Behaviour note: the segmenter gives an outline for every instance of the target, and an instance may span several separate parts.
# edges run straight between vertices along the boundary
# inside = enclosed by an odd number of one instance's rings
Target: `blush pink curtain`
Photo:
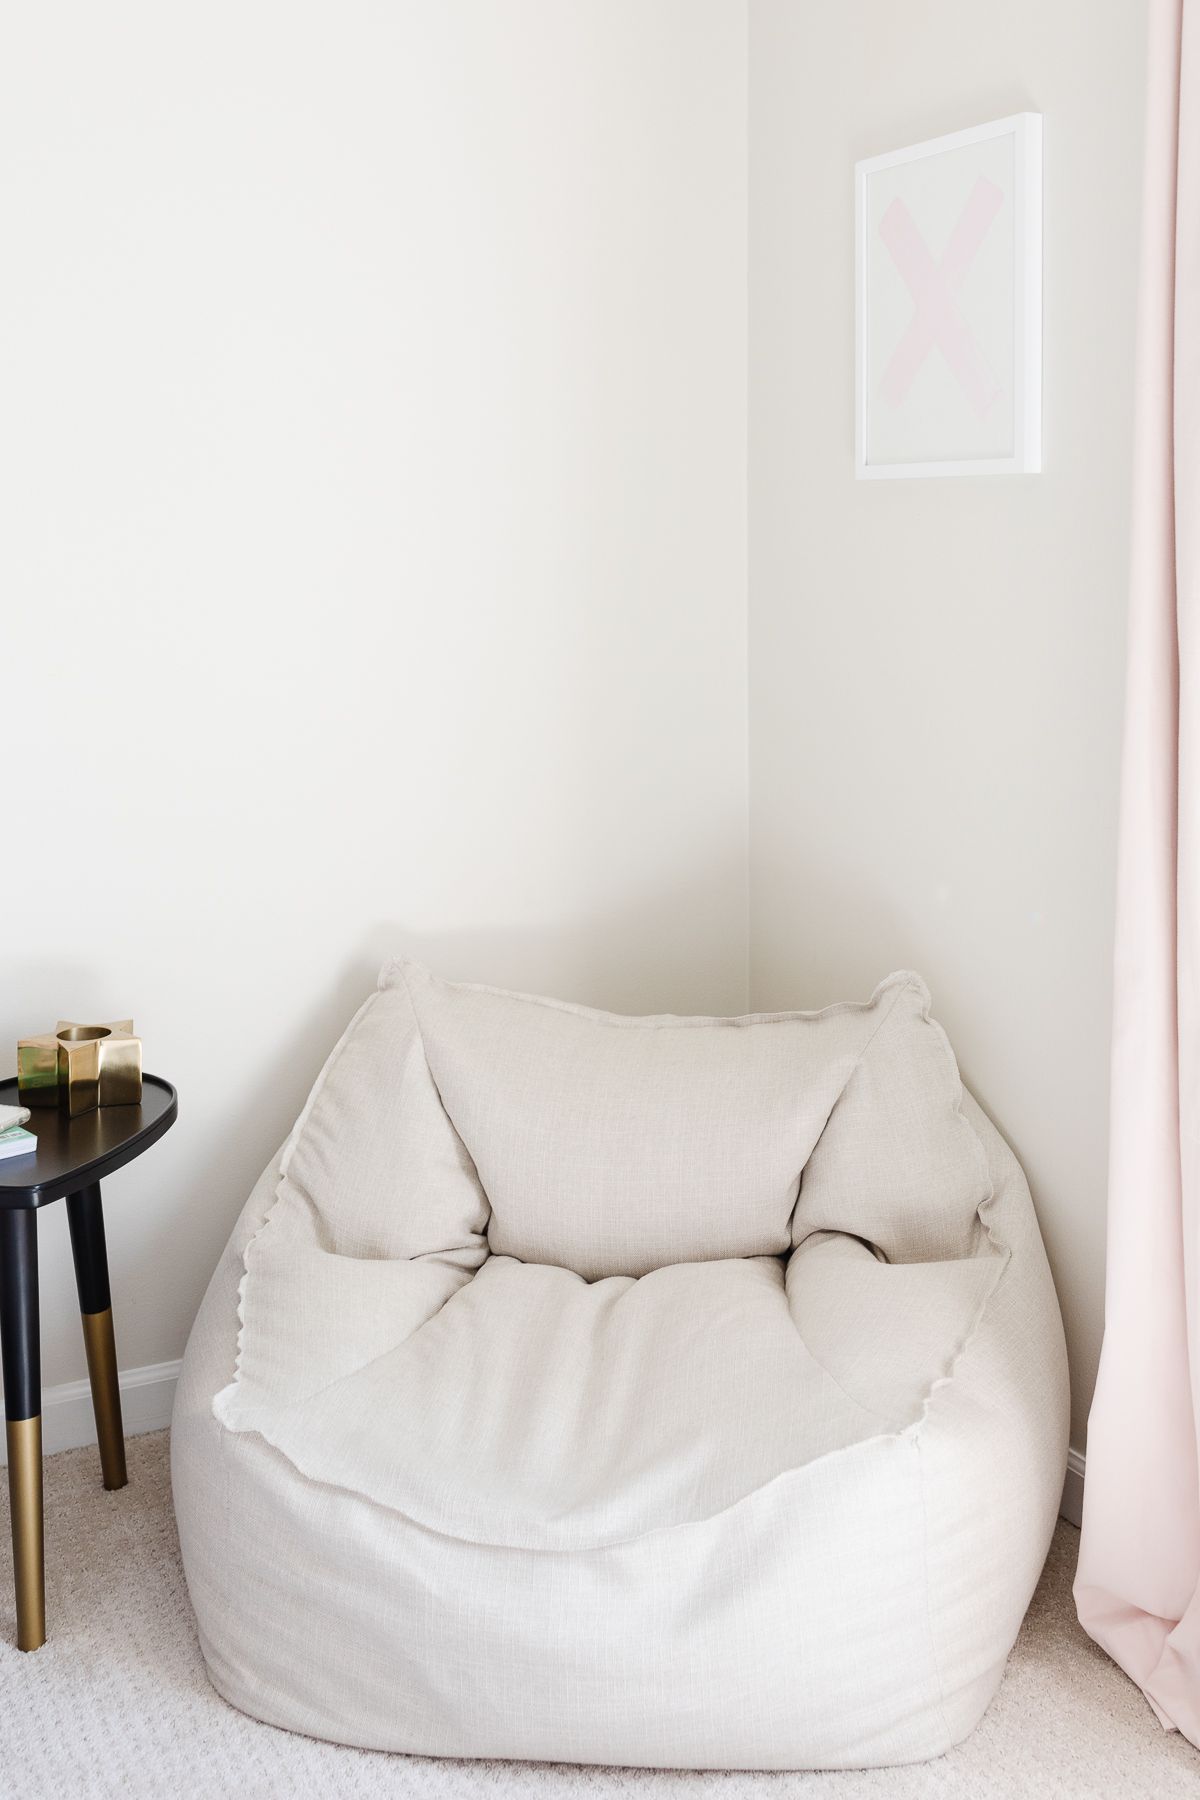
[[[1200,0],[1152,0],[1135,454],[1132,576],[1117,908],[1106,1322],[1100,1374],[1089,1426],[1082,1545],[1074,1596],[1086,1631],[1139,1683],[1161,1720],[1200,1744],[1200,1490],[1197,1453],[1200,1398],[1200,565]]]

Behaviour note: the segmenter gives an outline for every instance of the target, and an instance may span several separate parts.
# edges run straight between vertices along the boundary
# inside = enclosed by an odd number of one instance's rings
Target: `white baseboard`
[[[1067,1469],[1059,1515],[1078,1528],[1082,1522],[1083,1497],[1085,1474],[1085,1455],[1073,1447],[1068,1452]]]
[[[120,1384],[124,1432],[129,1437],[169,1426],[180,1361],[175,1361],[133,1368],[120,1373]],[[44,1388],[42,1399],[42,1431],[44,1455],[81,1447],[97,1442],[89,1385],[86,1379]],[[7,1461],[4,1443],[0,1436],[0,1467]]]

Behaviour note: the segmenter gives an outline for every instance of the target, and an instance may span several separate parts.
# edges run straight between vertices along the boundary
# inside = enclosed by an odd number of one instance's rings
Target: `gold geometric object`
[[[61,1106],[73,1117],[102,1106],[140,1103],[142,1086],[141,1040],[133,1035],[132,1019],[96,1024],[59,1021],[56,1031],[19,1040],[17,1048],[19,1100],[31,1107]]]

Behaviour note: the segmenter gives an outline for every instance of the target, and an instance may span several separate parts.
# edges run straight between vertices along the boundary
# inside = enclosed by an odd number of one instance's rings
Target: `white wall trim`
[[[123,1422],[126,1438],[169,1426],[176,1383],[181,1365],[179,1360],[127,1369],[120,1374]],[[96,1443],[96,1434],[88,1380],[77,1380],[43,1390],[43,1453],[48,1454]],[[0,1467],[6,1462],[5,1446],[0,1436]]]
[[[1072,1447],[1068,1451],[1067,1469],[1060,1509],[1060,1516],[1077,1527],[1081,1526],[1085,1475],[1085,1454]]]

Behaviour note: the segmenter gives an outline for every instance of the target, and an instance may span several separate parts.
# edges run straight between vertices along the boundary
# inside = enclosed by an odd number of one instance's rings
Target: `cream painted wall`
[[[1,66],[0,508],[7,663],[3,716],[20,808],[9,830],[0,955],[0,1048],[58,1016],[135,1012],[151,1065],[181,1086],[179,1127],[110,1187],[108,1220],[123,1365],[175,1357],[230,1221],[384,954],[405,947],[445,969],[622,1007],[739,1010],[746,997],[747,131],[750,145],[751,1002],[770,1007],[863,993],[891,966],[922,968],[971,1081],[1028,1165],[1069,1319],[1080,1441],[1100,1333],[1111,898],[1121,676],[1143,8],[1136,4],[750,0],[750,119],[742,0],[404,0],[392,7],[221,0],[201,10],[49,0],[11,22]],[[852,159],[1027,105],[1046,114],[1046,473],[1036,479],[855,485],[852,473]],[[45,1379],[82,1376],[64,1217],[42,1220]]]
[[[0,988],[0,1061],[11,1072],[15,1036],[64,1016],[135,1015],[150,1066],[179,1084],[181,1122],[162,1144],[110,1184],[107,1212],[122,1365],[174,1358],[233,1216],[385,954],[407,948],[448,973],[548,989],[616,1007],[740,1010],[746,1001],[746,39],[744,6],[721,0],[402,0],[393,6],[220,0],[199,7],[47,0],[11,13],[0,68],[0,525],[4,573],[4,734],[10,758]],[[62,1207],[42,1218],[44,1380],[84,1374]]]
[[[1120,734],[1145,8],[1131,0],[910,0],[852,0],[830,7],[750,0],[751,999],[755,1006],[809,1005],[866,992],[887,969],[909,965],[925,973],[970,1085],[1016,1146],[1030,1176],[1066,1315],[1075,1387],[1074,1441],[1081,1446],[1102,1328],[1107,1076],[1117,773]],[[863,483],[853,480],[853,261],[851,165],[855,159],[1026,108],[1043,112],[1045,136],[1045,471],[1040,477]]]

